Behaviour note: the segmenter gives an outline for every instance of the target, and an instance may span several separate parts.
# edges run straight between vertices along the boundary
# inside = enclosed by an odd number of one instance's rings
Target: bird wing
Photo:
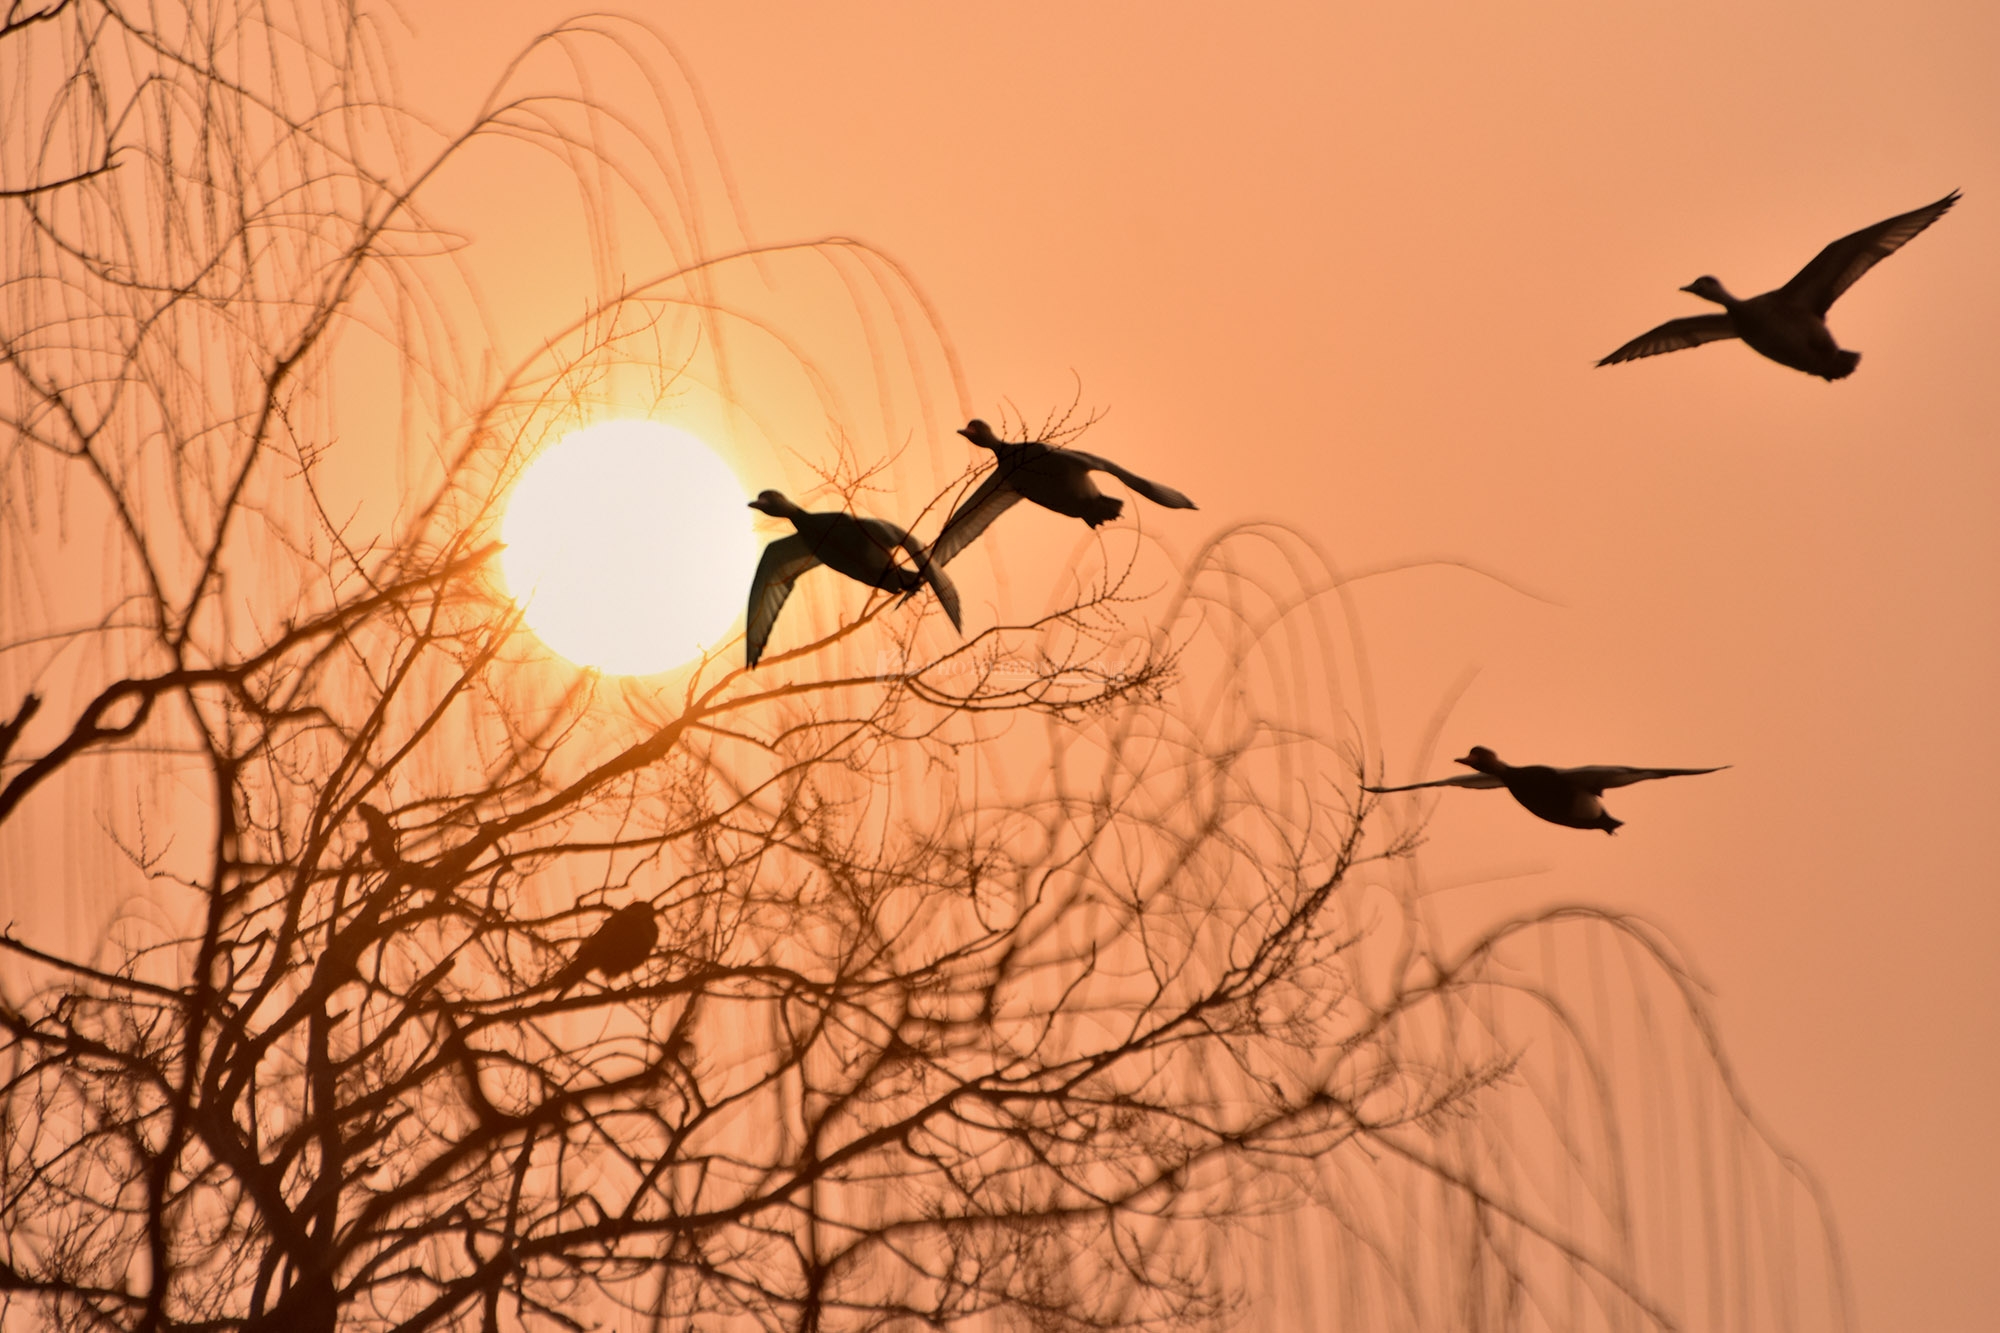
[[[905,531],[881,520],[865,520],[896,536],[897,542],[915,563],[918,572],[934,591],[955,629],[962,630],[959,598],[955,588],[940,566],[916,539]]]
[[[950,515],[930,549],[930,558],[939,567],[948,562],[979,536],[1001,514],[1023,497],[1002,479],[1000,469],[996,467],[973,493]]]
[[[954,585],[942,569],[934,562],[926,561],[922,567],[923,574],[937,596],[955,630],[962,632],[962,623],[959,599]]]
[[[1502,778],[1485,773],[1472,773],[1423,782],[1389,787],[1363,786],[1364,791],[1384,794],[1439,787],[1455,787],[1477,789],[1503,788],[1506,784]]]
[[[746,617],[746,666],[755,667],[760,659],[775,621],[797,578],[819,562],[804,537],[796,534],[775,540],[766,546],[751,586]]]
[[[1960,197],[1958,190],[1940,200],[1865,228],[1830,243],[1779,290],[1787,296],[1823,317],[1832,303],[1874,265],[1903,246],[1942,216]]]
[[[1183,509],[1196,509],[1196,504],[1181,492],[1138,475],[1103,457],[1075,450],[1063,450],[1087,468],[1108,473],[1116,477],[1133,491],[1162,506]]]
[[[1726,312],[1681,318],[1666,322],[1631,340],[1595,364],[1602,366],[1693,347],[1706,343],[1738,336],[1731,316]]]
[[[912,545],[913,541],[907,531],[895,524],[883,519],[871,517],[857,517],[853,520],[868,536],[870,541],[886,555],[891,554],[898,548],[916,552],[920,557],[922,550],[921,545]]]
[[[1599,794],[1607,789],[1629,785],[1643,781],[1677,776],[1698,775],[1720,771],[1728,765],[1710,768],[1646,768],[1608,765],[1582,767],[1557,770],[1581,788]]]

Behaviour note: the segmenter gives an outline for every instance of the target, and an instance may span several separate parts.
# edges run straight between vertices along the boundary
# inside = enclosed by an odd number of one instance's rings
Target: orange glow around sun
[[[553,651],[572,662],[613,674],[648,674],[673,668],[713,648],[730,634],[743,610],[759,551],[742,485],[727,465],[706,443],[680,428],[645,420],[617,420],[575,431],[542,453],[523,472],[510,494],[501,528],[503,577],[532,631]]]

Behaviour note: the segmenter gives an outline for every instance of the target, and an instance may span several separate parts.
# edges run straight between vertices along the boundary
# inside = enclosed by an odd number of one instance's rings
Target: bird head
[[[983,419],[974,418],[970,420],[966,426],[957,432],[977,446],[991,450],[1001,443]]]
[[[1495,773],[1501,768],[1501,762],[1496,753],[1486,746],[1474,746],[1467,755],[1454,761],[1483,773]]]
[[[749,507],[774,516],[785,516],[796,508],[783,493],[774,489],[765,489],[758,494],[756,498],[748,502]]]
[[[1726,290],[1717,278],[1709,275],[1704,275],[1679,289],[1718,304],[1727,304],[1729,299]]]

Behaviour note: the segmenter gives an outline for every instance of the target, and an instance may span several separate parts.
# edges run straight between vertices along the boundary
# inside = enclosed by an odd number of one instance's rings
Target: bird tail
[[[1084,510],[1079,516],[1092,528],[1118,518],[1122,512],[1123,501],[1115,497],[1099,495],[1086,502]]]
[[[1860,353],[1843,349],[1837,352],[1833,362],[1833,368],[1823,376],[1830,382],[1843,378],[1853,373],[1860,359]]]
[[[1615,835],[1616,830],[1625,822],[1606,813],[1602,815],[1596,826],[1603,829],[1608,835]]]

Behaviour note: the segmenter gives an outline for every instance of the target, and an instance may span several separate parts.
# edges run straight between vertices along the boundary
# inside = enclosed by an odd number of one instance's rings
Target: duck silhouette
[[[1454,761],[1477,770],[1471,774],[1393,787],[1364,786],[1364,790],[1375,793],[1394,793],[1435,787],[1506,788],[1518,803],[1543,820],[1571,828],[1600,829],[1611,835],[1623,822],[1607,814],[1600,797],[1605,790],[1654,779],[1711,773],[1726,768],[1646,768],[1619,766],[1594,766],[1559,768],[1540,765],[1516,766],[1503,762],[1491,748],[1475,745],[1467,755]]]
[[[1861,354],[1838,347],[1824,320],[1832,303],[1874,265],[1903,246],[1942,216],[1961,196],[1955,191],[1937,202],[1888,219],[1832,242],[1782,287],[1744,300],[1731,295],[1715,277],[1705,275],[1680,289],[1725,307],[1722,313],[1671,320],[1635,338],[1599,361],[1599,367],[1731,338],[1739,338],[1767,358],[1832,382],[1853,373]]]
[[[612,912],[578,948],[574,958],[543,985],[557,988],[559,994],[580,983],[594,970],[608,979],[633,970],[645,962],[658,942],[659,930],[656,913],[648,902],[633,902]]]
[[[752,583],[746,620],[746,665],[754,668],[760,660],[774,623],[797,578],[820,563],[867,586],[911,594],[927,582],[933,589],[955,629],[962,628],[957,591],[932,556],[906,531],[884,520],[859,517],[842,512],[808,512],[776,490],[766,490],[748,505],[765,513],[792,520],[797,533],[774,541],[766,547]],[[900,548],[914,563],[914,569],[898,564],[893,556]]]
[[[1093,528],[1120,516],[1124,503],[1119,499],[1102,494],[1089,473],[1108,472],[1140,495],[1169,508],[1194,509],[1196,504],[1179,491],[1141,477],[1100,456],[1038,442],[1010,442],[999,439],[985,421],[974,418],[957,433],[995,454],[996,468],[948,518],[930,553],[939,566],[950,561],[1018,500],[1025,499],[1057,513],[1078,518]]]

